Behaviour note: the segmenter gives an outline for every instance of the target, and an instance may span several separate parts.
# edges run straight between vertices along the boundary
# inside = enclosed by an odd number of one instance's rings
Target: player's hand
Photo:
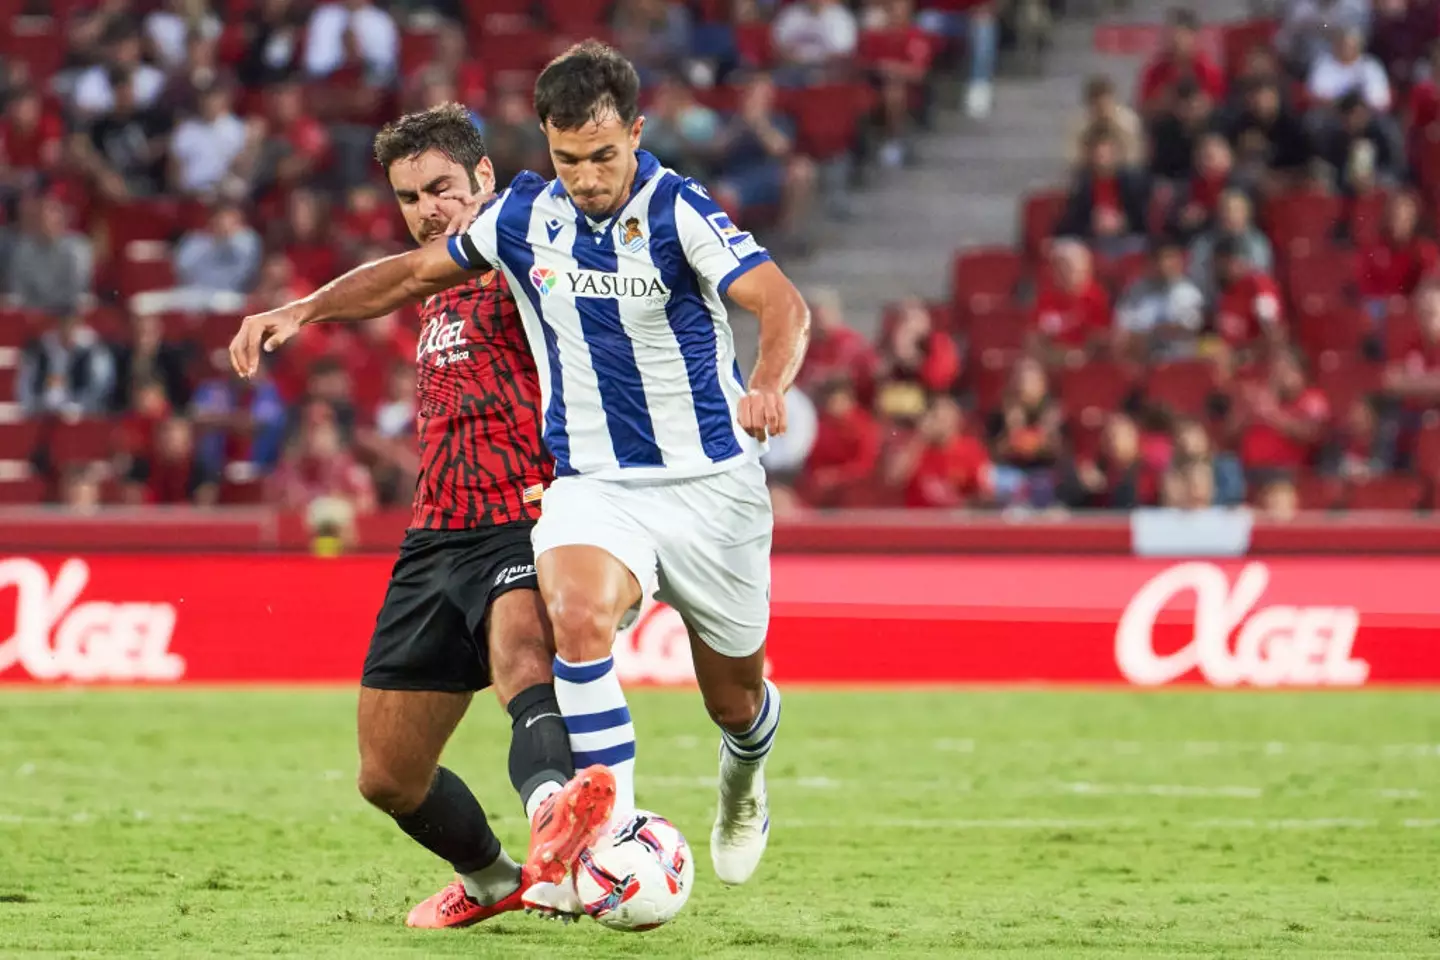
[[[299,310],[293,303],[259,314],[247,316],[230,344],[229,351],[232,367],[237,374],[248,379],[254,376],[258,370],[262,351],[271,352],[296,335],[302,327],[302,318]]]
[[[447,227],[446,236],[454,236],[465,232],[473,222],[478,215],[482,205],[479,197],[474,195],[462,196],[456,195],[449,198],[458,200],[462,203],[462,207],[451,220]]]
[[[778,436],[786,431],[786,410],[783,392],[772,389],[760,389],[752,387],[740,401],[738,408],[738,420],[744,430],[753,437],[763,442],[770,436]]]

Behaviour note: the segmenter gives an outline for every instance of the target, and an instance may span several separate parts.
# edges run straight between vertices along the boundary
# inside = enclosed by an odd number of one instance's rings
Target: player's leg
[[[412,926],[460,926],[486,918],[495,906],[518,894],[521,869],[504,852],[478,801],[459,776],[438,764],[440,754],[471,701],[470,693],[412,690],[390,690],[361,687],[358,712],[360,757],[359,790],[366,800],[392,817],[401,829],[427,849],[452,865],[459,881],[417,906],[406,921]]]
[[[659,596],[678,609],[689,631],[696,677],[709,714],[721,731],[718,812],[711,839],[712,860],[718,876],[727,883],[742,883],[752,875],[767,847],[769,823],[763,765],[776,740],[781,710],[780,691],[764,677],[764,646],[769,617],[769,555],[773,522],[761,468],[753,465],[674,489],[673,497],[694,520],[695,535],[666,541],[659,552]]]

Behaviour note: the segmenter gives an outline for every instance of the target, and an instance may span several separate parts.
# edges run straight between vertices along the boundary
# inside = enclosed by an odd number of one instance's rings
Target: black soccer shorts
[[[491,682],[486,629],[488,608],[500,595],[515,589],[538,589],[531,538],[532,522],[524,520],[476,530],[452,531],[409,530],[404,538],[373,633],[362,674],[362,686],[379,689],[456,692],[471,692],[487,688]]]

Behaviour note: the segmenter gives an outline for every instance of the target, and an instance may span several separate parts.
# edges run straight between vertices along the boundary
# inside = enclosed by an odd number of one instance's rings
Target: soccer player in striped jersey
[[[557,464],[533,536],[539,583],[556,639],[555,686],[577,767],[604,763],[615,775],[617,815],[634,807],[635,729],[610,656],[615,630],[650,590],[679,611],[689,630],[697,680],[708,711],[721,730],[719,804],[711,840],[712,862],[722,881],[741,884],[752,875],[765,849],[770,825],[762,770],[778,729],[781,695],[762,674],[768,621],[772,516],[760,458],[767,437],[785,431],[784,398],[803,357],[810,319],[802,297],[752,236],[738,228],[700,185],[664,167],[639,147],[644,120],[638,113],[639,79],[631,63],[602,43],[587,40],[554,60],[536,81],[535,105],[558,175],[553,182],[527,172],[450,239],[446,251],[433,246],[363,265],[299,302],[246,319],[236,352],[239,370],[253,370],[262,349],[272,349],[309,323],[363,318],[387,312],[498,267],[516,296],[541,383],[544,439]],[[747,386],[737,365],[724,295],[758,315],[761,349]],[[542,825],[536,825],[529,864],[554,882],[569,868]],[[561,803],[583,802],[584,785],[571,781],[557,797]]]

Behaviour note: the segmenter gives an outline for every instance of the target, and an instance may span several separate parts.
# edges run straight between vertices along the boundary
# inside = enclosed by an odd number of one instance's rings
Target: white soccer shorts
[[[532,541],[536,557],[558,546],[582,545],[601,547],[622,562],[634,575],[644,591],[675,608],[709,647],[724,656],[739,658],[754,654],[764,643],[769,621],[770,563],[773,517],[763,466],[750,462],[719,474],[687,479],[631,482],[576,476],[557,478],[544,493],[541,517],[533,530]]]

